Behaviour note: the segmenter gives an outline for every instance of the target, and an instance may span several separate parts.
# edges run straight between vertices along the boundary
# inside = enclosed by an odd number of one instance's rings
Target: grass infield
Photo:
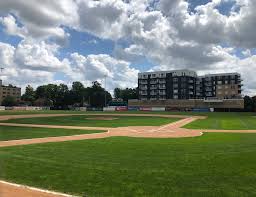
[[[159,126],[173,122],[179,120],[178,118],[174,118],[152,117],[142,117],[120,116],[105,116],[106,117],[110,118],[111,117],[115,119],[111,120],[94,120],[89,118],[98,118],[95,116],[77,115],[77,116],[55,117],[43,117],[16,119],[12,119],[4,122],[14,123],[29,124],[43,124],[52,125],[79,126],[100,127],[115,127],[136,126]],[[103,114],[102,117],[104,117],[104,116]]]
[[[83,130],[78,130],[64,129],[60,129],[36,128],[18,127],[4,126],[0,126],[0,141],[16,140],[21,139],[25,139],[38,138],[47,137],[66,136],[83,134],[96,133],[103,132],[105,131]]]
[[[171,196],[185,197],[189,196],[196,197],[210,197],[223,196],[227,197],[242,196],[256,196],[256,189],[255,185],[256,181],[256,134],[247,134],[207,133],[200,137],[173,139],[154,139],[119,137],[115,137],[102,139],[42,144],[0,148],[0,162],[1,167],[0,176],[1,179],[22,184],[84,196],[150,196],[154,197]]]

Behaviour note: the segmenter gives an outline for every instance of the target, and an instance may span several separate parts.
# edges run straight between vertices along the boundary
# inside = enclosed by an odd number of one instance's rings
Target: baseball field
[[[153,113],[91,113],[50,111],[52,112],[0,112],[0,179],[9,182],[79,196],[194,196],[231,196],[256,196],[256,113],[169,113],[165,112]],[[12,192],[6,190],[6,196]],[[0,184],[2,189],[6,186]],[[42,196],[39,192],[36,196]],[[57,196],[55,193],[50,196]]]

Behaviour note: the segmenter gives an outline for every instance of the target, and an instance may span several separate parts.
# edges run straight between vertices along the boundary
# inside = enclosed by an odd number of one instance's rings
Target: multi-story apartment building
[[[242,82],[241,77],[239,73],[224,73],[220,74],[211,74],[199,77],[197,81],[197,97],[200,98],[207,98],[212,97],[224,99],[241,98],[242,87],[241,80]]]
[[[169,71],[149,72],[139,73],[138,77],[139,97],[140,100],[154,100],[177,99],[191,99],[214,98],[241,98],[241,78],[240,74],[236,73],[213,74],[209,75],[202,76],[198,76],[196,72],[189,70],[175,70],[173,71]]]
[[[21,98],[21,88],[17,87],[11,85],[5,86],[2,84],[2,80],[0,80],[0,104],[2,103],[3,99],[7,97],[7,96],[11,96],[15,98],[17,102],[19,102]]]

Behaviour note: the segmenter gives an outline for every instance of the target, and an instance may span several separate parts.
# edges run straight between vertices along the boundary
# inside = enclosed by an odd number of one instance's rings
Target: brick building
[[[6,86],[2,84],[2,80],[0,80],[0,104],[2,103],[3,99],[7,97],[7,96],[11,96],[15,98],[17,102],[20,102],[21,98],[21,88],[14,86],[10,85]]]

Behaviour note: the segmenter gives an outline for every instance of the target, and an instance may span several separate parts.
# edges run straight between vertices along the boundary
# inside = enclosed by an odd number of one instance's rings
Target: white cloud
[[[48,44],[44,41],[36,42],[33,40],[24,40],[19,43],[19,44],[15,52],[15,62],[16,60],[18,66],[24,68],[26,68],[32,70],[43,70],[53,72],[59,71],[68,72],[70,68],[66,60],[60,61],[56,56],[59,46],[54,44]]]
[[[75,27],[78,21],[77,6],[73,0],[67,0],[55,1],[47,0],[39,2],[36,0],[29,0],[25,1],[21,0],[9,0],[7,1],[0,1],[0,13],[7,14],[11,12],[13,14],[18,18],[20,23],[23,27],[19,29],[17,27],[17,25],[13,19],[9,16],[2,19],[3,21],[5,18],[5,25],[7,28],[7,32],[11,34],[15,34],[24,37],[24,36],[32,38],[41,39],[53,38],[60,43],[65,43],[69,35],[63,29],[62,25],[70,25]],[[16,32],[8,31],[8,27],[10,31],[11,30],[15,29],[19,31]],[[19,33],[20,30],[23,33]]]
[[[188,68],[197,70],[201,72],[210,72],[239,71],[243,74],[246,92],[253,92],[255,82],[249,69],[255,69],[256,61],[252,49],[256,48],[256,36],[255,32],[256,22],[256,6],[253,0],[234,0],[235,4],[227,16],[220,13],[218,8],[225,0],[214,0],[206,4],[198,6],[191,11],[187,0],[103,0],[99,1],[91,0],[65,0],[53,1],[49,0],[43,1],[39,4],[37,0],[12,0],[0,1],[0,13],[4,15],[0,20],[7,34],[20,36],[23,40],[18,44],[17,48],[1,43],[4,50],[0,52],[0,61],[7,65],[15,64],[18,69],[34,72],[45,72],[49,79],[53,79],[54,72],[63,72],[71,78],[88,82],[102,79],[103,75],[107,73],[109,77],[109,87],[119,86],[123,87],[136,85],[137,72],[129,62],[137,62],[145,58],[157,65],[154,69],[171,69]],[[85,56],[77,53],[67,54],[65,59],[58,58],[58,52],[62,45],[66,43],[70,35],[66,32],[66,27],[83,32],[87,32],[102,39],[109,39],[117,43],[112,58],[110,54],[90,55]],[[241,59],[235,55],[236,48],[241,48],[245,59]],[[120,40],[126,44],[119,44]]]
[[[115,87],[135,87],[137,84],[137,79],[138,70],[134,69],[130,67],[130,63],[120,60],[118,60],[110,56],[105,54],[93,55],[84,56],[77,53],[73,53],[70,58],[73,71],[70,76],[74,80],[78,80],[85,81],[87,85],[94,81],[100,81],[104,86],[104,76],[107,76],[107,89],[112,92]],[[75,76],[74,73],[78,73]]]

